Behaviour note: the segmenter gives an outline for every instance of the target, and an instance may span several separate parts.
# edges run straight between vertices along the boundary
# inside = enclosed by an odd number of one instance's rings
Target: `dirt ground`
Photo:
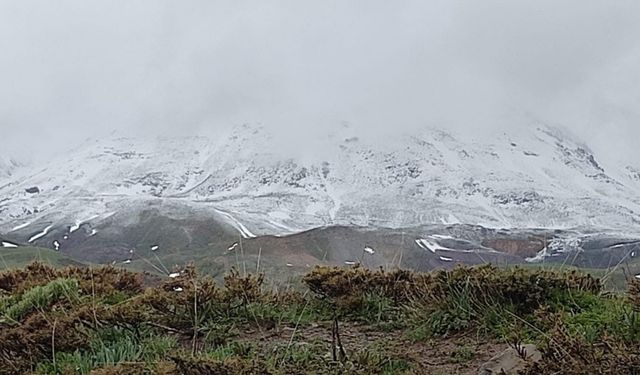
[[[472,335],[462,335],[438,338],[415,342],[405,338],[405,332],[401,330],[386,332],[375,327],[348,322],[340,324],[339,330],[342,343],[348,356],[362,351],[386,349],[394,358],[401,358],[407,360],[412,366],[408,374],[461,375],[476,375],[481,365],[508,348],[508,344],[488,341]],[[265,346],[277,344],[288,345],[292,339],[294,344],[307,343],[324,343],[326,347],[326,358],[331,357],[332,337],[332,322],[325,322],[296,329],[292,327],[259,331],[249,331],[241,333],[235,340],[255,344],[261,344]]]

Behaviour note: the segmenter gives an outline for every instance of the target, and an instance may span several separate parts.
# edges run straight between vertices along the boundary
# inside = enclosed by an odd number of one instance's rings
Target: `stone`
[[[539,362],[542,358],[542,353],[532,344],[527,344],[520,346],[520,351],[514,348],[510,348],[497,355],[481,366],[478,372],[478,375],[495,375],[499,374],[508,375],[516,375],[525,368],[526,364],[532,362]],[[525,360],[522,355],[518,353],[519,351],[527,358]]]
[[[32,187],[25,189],[26,192],[31,194],[40,193],[40,189],[36,186]]]

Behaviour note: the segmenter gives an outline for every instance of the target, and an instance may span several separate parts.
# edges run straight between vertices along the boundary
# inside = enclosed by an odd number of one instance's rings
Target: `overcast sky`
[[[505,114],[524,113],[568,127],[602,151],[640,157],[634,145],[640,133],[640,0],[526,0],[439,1],[337,0],[176,1],[0,0],[0,141],[0,153],[24,153],[25,143],[47,152],[53,142],[73,143],[88,136],[102,136],[116,129],[122,133],[154,134],[189,134],[211,132],[244,122],[258,123],[295,139],[346,120],[373,134],[412,129],[433,124],[476,133],[498,126],[519,126],[503,119]]]

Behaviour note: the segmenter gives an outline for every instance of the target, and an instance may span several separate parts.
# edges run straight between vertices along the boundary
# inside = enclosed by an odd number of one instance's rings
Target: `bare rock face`
[[[27,188],[26,187],[25,191],[30,194],[33,194],[40,193],[40,191],[39,187],[35,186]]]
[[[532,344],[527,344],[520,346],[517,351],[515,348],[510,348],[496,356],[486,363],[481,366],[478,372],[479,375],[493,375],[497,374],[512,375],[516,375],[525,368],[526,364],[532,362],[539,362],[542,358],[542,353]]]
[[[527,239],[492,239],[483,241],[482,245],[500,252],[523,257],[532,257],[547,246],[545,239],[532,237]]]

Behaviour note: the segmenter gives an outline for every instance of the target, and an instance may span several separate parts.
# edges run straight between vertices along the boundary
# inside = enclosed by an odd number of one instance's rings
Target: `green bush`
[[[10,321],[17,322],[32,311],[45,309],[55,302],[63,298],[70,303],[78,302],[78,281],[74,279],[61,279],[53,280],[43,286],[36,286],[21,295],[13,297],[6,298],[0,301],[0,314]]]

